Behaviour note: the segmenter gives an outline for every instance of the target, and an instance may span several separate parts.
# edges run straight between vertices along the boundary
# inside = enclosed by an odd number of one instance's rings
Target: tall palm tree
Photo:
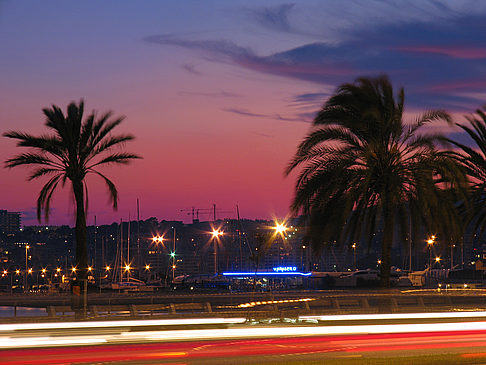
[[[484,232],[486,228],[486,129],[486,105],[481,109],[476,109],[476,115],[465,116],[471,126],[464,124],[456,123],[456,125],[464,131],[472,140],[474,145],[468,145],[452,139],[445,139],[460,149],[460,151],[451,151],[452,155],[464,166],[471,181],[473,195],[472,200],[473,204],[468,211],[464,212],[468,217],[468,221],[473,224],[474,231],[480,230]]]
[[[391,83],[385,75],[375,78],[358,78],[355,82],[341,85],[336,92],[324,105],[317,115],[309,133],[300,144],[295,155],[285,171],[286,175],[299,167],[300,173],[297,179],[292,207],[295,214],[301,213],[307,220],[307,233],[315,251],[334,241],[351,243],[364,238],[370,244],[374,238],[381,240],[381,286],[389,286],[392,245],[398,234],[404,239],[411,223],[417,235],[417,227],[429,230],[433,229],[447,237],[458,234],[455,222],[457,214],[454,208],[455,197],[450,192],[452,187],[465,187],[465,175],[456,162],[445,153],[437,150],[434,143],[438,136],[421,134],[421,128],[428,123],[441,120],[449,122],[449,116],[443,111],[428,111],[409,126],[403,122],[404,90],[400,89],[395,100]]]
[[[54,133],[49,135],[34,136],[25,132],[11,131],[2,134],[6,137],[17,140],[17,146],[30,148],[28,152],[20,154],[5,161],[6,167],[11,168],[24,165],[33,166],[33,170],[29,177],[29,181],[37,178],[48,177],[47,181],[40,192],[37,201],[37,217],[41,222],[42,211],[47,222],[49,215],[51,199],[59,185],[64,186],[68,180],[71,184],[76,210],[75,236],[76,240],[76,266],[79,271],[79,279],[86,280],[88,264],[86,214],[88,203],[86,176],[91,173],[101,177],[108,189],[113,208],[117,209],[118,193],[114,183],[97,169],[101,166],[115,164],[128,164],[131,160],[141,158],[135,154],[113,150],[135,137],[127,134],[114,136],[111,131],[123,121],[123,117],[112,119],[112,113],[108,112],[98,117],[94,111],[83,119],[84,115],[84,103],[82,99],[78,104],[72,102],[68,105],[66,115],[56,104],[42,110],[46,118],[45,125]]]

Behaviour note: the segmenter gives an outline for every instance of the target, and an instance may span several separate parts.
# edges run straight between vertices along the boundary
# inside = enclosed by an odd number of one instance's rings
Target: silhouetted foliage
[[[18,147],[27,147],[30,151],[18,155],[6,161],[6,167],[10,168],[25,165],[34,166],[29,180],[45,177],[49,178],[39,193],[37,201],[37,210],[38,220],[41,221],[42,212],[47,222],[49,215],[50,205],[53,194],[59,185],[63,186],[70,180],[76,209],[76,265],[79,270],[79,279],[86,279],[88,263],[86,235],[86,213],[88,206],[87,186],[85,178],[87,174],[92,173],[102,178],[108,189],[113,208],[117,209],[118,194],[115,184],[97,169],[101,166],[115,164],[127,164],[133,159],[141,158],[134,154],[113,150],[128,141],[133,140],[133,136],[128,134],[115,136],[111,134],[112,130],[120,124],[124,118],[111,119],[112,113],[108,112],[98,117],[94,111],[83,119],[84,109],[84,103],[82,99],[78,104],[72,102],[68,105],[66,114],[56,105],[43,109],[46,119],[45,125],[54,133],[49,135],[34,136],[25,132],[11,131],[4,133],[5,137],[16,139]]]
[[[315,250],[320,250],[329,242],[350,243],[366,237],[368,244],[381,228],[381,286],[389,286],[392,244],[396,235],[397,226],[402,239],[408,234],[410,222],[414,228],[422,227],[435,233],[450,237],[459,235],[458,214],[454,204],[458,199],[452,188],[460,188],[457,192],[465,195],[466,181],[464,172],[453,158],[434,147],[439,135],[429,135],[420,133],[424,125],[436,121],[450,121],[449,114],[440,110],[426,112],[409,125],[403,122],[404,90],[400,89],[395,99],[391,83],[385,75],[377,78],[358,78],[355,83],[341,85],[336,92],[324,105],[317,115],[309,133],[300,144],[294,157],[285,171],[286,175],[300,167],[292,207],[294,213],[301,213],[307,221],[307,235]]]
[[[471,125],[470,127],[464,124],[456,123],[473,141],[474,145],[470,146],[451,139],[445,139],[462,150],[458,151],[452,151],[451,154],[464,166],[467,171],[472,188],[472,196],[471,200],[473,203],[469,209],[465,209],[464,212],[469,222],[473,224],[473,230],[476,231],[484,232],[486,228],[486,136],[486,113],[485,115],[486,105],[482,109],[476,109],[476,115],[466,116],[466,118]]]

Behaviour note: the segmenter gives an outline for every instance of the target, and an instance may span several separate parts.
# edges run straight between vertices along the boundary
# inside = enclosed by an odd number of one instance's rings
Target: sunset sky
[[[295,176],[284,178],[283,171],[299,142],[309,129],[314,114],[339,84],[352,81],[359,76],[389,75],[395,87],[405,87],[407,119],[430,108],[442,108],[451,112],[457,121],[486,103],[486,2],[468,1],[341,1],[308,1],[295,3],[276,1],[80,1],[50,0],[46,1],[0,0],[0,131],[21,130],[34,134],[46,133],[42,108],[55,104],[63,108],[71,101],[83,98],[88,110],[109,111],[127,117],[117,132],[135,134],[136,140],[126,145],[127,150],[142,155],[143,159],[128,165],[104,170],[117,184],[120,194],[119,211],[112,212],[103,183],[94,176],[89,177],[89,224],[93,224],[95,214],[99,225],[136,217],[136,199],[140,198],[141,218],[153,217],[189,221],[190,217],[181,209],[217,207],[223,211],[217,217],[235,218],[237,203],[243,218],[284,217],[288,212]],[[27,182],[28,170],[24,168],[1,169],[0,209],[22,212],[24,225],[37,224],[35,210],[37,195],[44,181]],[[74,224],[69,188],[64,188],[55,195],[49,224]],[[22,151],[13,141],[2,137],[0,157],[3,161]]]

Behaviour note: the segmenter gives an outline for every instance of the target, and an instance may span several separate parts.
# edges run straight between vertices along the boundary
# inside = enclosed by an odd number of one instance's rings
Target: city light
[[[108,264],[105,268],[106,271],[110,271],[111,268]]]
[[[145,265],[145,270],[150,270],[150,265],[146,264],[148,265]]]
[[[46,273],[46,269],[44,268],[41,270],[44,275]]]
[[[176,254],[175,252],[171,252],[170,255],[171,258],[173,258],[177,255]]]
[[[93,268],[90,266],[88,268],[89,273],[90,272],[91,272]]]
[[[58,273],[61,272],[61,268],[56,268],[56,270]]]
[[[437,263],[441,261],[441,258],[439,257],[435,257],[435,260]]]
[[[214,229],[213,230],[211,233],[213,238],[216,238],[223,235],[225,233],[221,230],[217,229],[218,230]]]
[[[8,274],[8,271],[7,270],[3,270],[3,274],[6,274],[4,275]]]
[[[74,274],[75,273],[77,269],[75,268],[77,267],[72,267],[71,270]]]
[[[157,244],[160,243],[164,243],[162,242],[166,239],[162,236],[158,235],[152,237],[152,241]]]
[[[17,269],[16,272],[17,275],[20,274],[20,270]]]
[[[278,234],[283,235],[285,231],[286,232],[288,228],[286,227],[284,223],[280,223],[276,221],[275,224],[276,224],[273,228],[276,232]]]
[[[33,271],[33,269],[31,268],[30,269],[29,267],[28,272],[30,275]]]
[[[130,271],[131,269],[130,265],[125,265],[124,269],[126,270],[124,271]]]

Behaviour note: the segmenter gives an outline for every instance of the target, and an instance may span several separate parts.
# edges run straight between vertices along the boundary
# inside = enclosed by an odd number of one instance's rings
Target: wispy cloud
[[[200,71],[196,70],[195,66],[191,64],[185,64],[181,66],[183,67],[182,68],[189,73],[196,75],[202,75],[202,73]]]
[[[241,95],[234,93],[226,91],[212,92],[205,92],[185,91],[181,91],[177,94],[184,96],[200,96],[214,98],[237,98],[241,97]]]
[[[291,24],[289,20],[289,15],[291,11],[295,4],[282,4],[274,6],[266,7],[262,7],[255,9],[251,9],[247,12],[253,17],[253,20],[257,22],[264,27],[270,29],[275,30],[281,32],[296,32],[295,28]]]
[[[289,122],[308,122],[309,120],[302,119],[299,115],[291,117],[283,116],[279,114],[267,114],[250,112],[250,111],[244,109],[234,108],[222,108],[223,111],[244,116],[249,117],[258,118],[271,119]]]
[[[393,24],[378,24],[349,31],[350,38],[337,44],[314,42],[264,56],[258,55],[250,48],[240,46],[228,40],[190,40],[174,35],[163,35],[147,37],[146,41],[163,45],[170,45],[191,49],[200,52],[202,56],[214,62],[228,63],[256,72],[311,82],[327,88],[351,81],[358,76],[371,76],[384,73],[389,74],[395,86],[405,86],[408,102],[415,108],[455,108],[455,111],[465,111],[476,106],[478,98],[467,95],[471,92],[478,96],[486,91],[486,69],[483,62],[486,57],[486,37],[479,37],[484,31],[485,15],[472,15],[445,7],[442,11],[446,15],[446,20],[429,23],[418,21]],[[286,4],[279,7],[260,11],[256,17],[258,21],[283,32],[293,29],[289,22],[289,14],[295,7],[291,4]],[[319,93],[310,93],[297,96],[293,103],[317,103],[318,99],[326,96]]]

